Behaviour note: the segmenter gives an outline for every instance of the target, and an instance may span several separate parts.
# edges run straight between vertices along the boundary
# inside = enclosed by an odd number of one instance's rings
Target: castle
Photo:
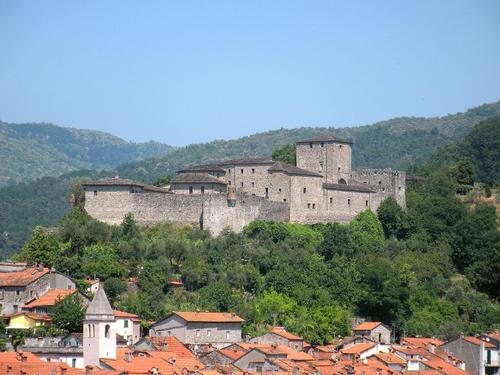
[[[110,224],[119,224],[127,213],[132,213],[139,224],[153,224],[159,222],[170,222],[182,225],[195,224],[216,234],[227,228],[237,232],[256,219],[302,223],[349,222],[360,212],[367,210],[375,211],[385,198],[392,197],[405,208],[406,172],[388,169],[380,170],[351,170],[352,142],[328,135],[303,140],[296,143],[296,167],[268,158],[236,159],[210,165],[193,166],[177,172],[169,185],[158,187],[120,178],[112,178],[90,181],[82,184],[85,192],[85,209],[92,217]]]

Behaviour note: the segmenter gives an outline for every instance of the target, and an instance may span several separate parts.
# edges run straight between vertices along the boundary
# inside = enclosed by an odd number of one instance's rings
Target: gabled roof
[[[484,346],[488,348],[496,348],[496,346],[490,342],[488,342],[481,340],[478,338],[470,336],[466,336],[468,337],[464,337],[464,340],[475,345],[479,345],[484,342]]]
[[[244,165],[267,165],[275,163],[271,158],[267,157],[263,158],[243,158],[226,160],[220,163],[217,164],[221,166]]]
[[[110,316],[114,317],[114,312],[111,306],[103,288],[99,287],[93,299],[89,305],[86,311],[86,317],[91,316],[95,317],[104,316]]]
[[[5,317],[12,318],[23,315],[33,320],[38,321],[44,321],[48,322],[52,320],[51,316],[49,314],[45,314],[30,312],[20,312],[13,314],[12,314]]]
[[[298,336],[295,335],[287,331],[286,330],[284,327],[273,327],[271,333],[273,333],[284,338],[285,338],[290,341],[302,341],[303,339],[302,337]]]
[[[37,280],[41,277],[49,273],[51,271],[47,268],[41,267],[31,267],[23,270],[17,271],[0,272],[0,286],[26,286]]]
[[[360,343],[352,346],[348,348],[344,349],[341,350],[341,353],[346,354],[360,354],[375,347],[377,345],[374,343]]]
[[[52,289],[45,294],[39,298],[32,301],[28,303],[23,307],[27,308],[46,307],[54,306],[59,300],[63,299],[68,296],[77,292],[77,289]]]
[[[321,174],[307,170],[303,169],[281,162],[276,162],[267,170],[270,172],[281,172],[285,173],[289,175],[309,176],[312,177],[323,177]]]
[[[220,349],[219,352],[223,354],[225,356],[229,358],[234,361],[235,360],[239,359],[241,357],[245,354],[246,354],[246,351],[239,350],[233,349]]]
[[[386,353],[380,352],[374,355],[374,357],[375,357],[383,362],[387,364],[395,364],[404,365],[406,364],[406,360],[394,353]]]
[[[171,179],[171,184],[187,184],[191,183],[196,184],[194,183],[212,184],[227,185],[225,182],[207,173],[180,173]]]
[[[420,346],[424,346],[424,347],[430,344],[437,346],[439,346],[445,343],[445,342],[441,340],[436,338],[432,338],[402,337],[400,340],[401,343],[406,343],[411,345]]]
[[[296,144],[307,143],[316,143],[320,142],[331,143],[341,143],[352,144],[352,142],[347,140],[340,139],[331,135],[323,135],[321,136],[313,137],[301,140],[296,142]]]
[[[335,184],[333,183],[323,183],[323,188],[329,190],[347,191],[356,192],[375,193],[376,191],[366,186],[360,185]]]
[[[200,322],[223,323],[240,323],[244,321],[243,319],[236,315],[231,313],[217,312],[184,312],[174,311],[171,315],[176,315],[188,322]]]
[[[353,328],[353,331],[361,331],[372,330],[382,324],[381,322],[364,322]]]
[[[140,321],[140,317],[138,315],[122,311],[118,310],[114,310],[114,314],[115,318],[126,318],[130,319],[134,321]]]

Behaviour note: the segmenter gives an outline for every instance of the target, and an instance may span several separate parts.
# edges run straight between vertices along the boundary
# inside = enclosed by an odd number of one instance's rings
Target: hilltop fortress
[[[405,208],[405,172],[388,169],[380,170],[351,170],[352,142],[327,135],[296,142],[296,167],[267,158],[239,159],[228,160],[217,164],[193,166],[177,172],[169,185],[158,187],[119,178],[111,178],[92,181],[83,184],[85,192],[85,209],[92,217],[110,224],[120,224],[127,213],[132,213],[138,223],[146,225],[161,222],[170,222],[182,225],[195,224],[216,234],[227,228],[237,232],[250,222],[258,219],[302,223],[349,222],[360,212],[368,209],[375,211],[385,198],[392,197]]]

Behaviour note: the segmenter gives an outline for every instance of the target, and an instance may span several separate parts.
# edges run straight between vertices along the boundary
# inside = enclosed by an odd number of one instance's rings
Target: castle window
[[[347,201],[349,207],[351,204],[351,199],[349,199]]]
[[[313,203],[312,206],[313,209],[317,208],[316,207],[315,203]]]
[[[251,171],[252,174],[256,173],[255,172],[255,168],[252,168]]]
[[[97,190],[94,190],[94,196],[97,196],[98,193]]]
[[[106,338],[110,338],[110,334],[111,328],[109,324],[106,324],[105,329],[105,336]]]
[[[207,337],[211,337],[211,331],[209,328],[207,331]]]
[[[253,182],[251,183],[252,187],[255,187],[255,183]]]
[[[330,200],[330,204],[334,203],[333,202],[333,198],[331,197],[328,199]]]
[[[269,196],[269,192],[267,186],[265,189],[265,198],[267,199]]]
[[[322,172],[323,172],[323,162],[319,162],[319,168],[320,166],[319,171]]]
[[[398,187],[399,192],[401,189],[401,187]]]
[[[306,187],[303,188],[303,192],[305,195],[306,191]]]
[[[229,168],[228,173],[231,173],[231,169],[230,170]]]
[[[368,207],[368,200],[365,201],[365,206]]]
[[[280,194],[282,191],[282,189],[280,188],[278,190]]]
[[[230,331],[226,331],[226,340],[229,340],[230,338]]]
[[[378,183],[380,187],[382,183],[382,182],[380,180]]]
[[[205,192],[205,187],[203,186],[202,185],[200,191],[201,189],[201,194],[204,194]]]
[[[200,330],[198,330],[200,329],[196,330],[196,337],[199,337],[200,335]]]
[[[189,194],[193,194],[193,186],[189,186]]]
[[[314,148],[313,147],[312,141],[311,143],[309,143],[310,148]]]
[[[244,173],[244,169],[241,169],[241,173],[243,174]]]
[[[283,202],[286,202],[288,200],[285,198],[284,197]]]
[[[342,145],[339,145],[339,149],[343,148],[342,147]]]
[[[311,204],[309,202],[307,205],[307,208],[311,208]]]
[[[385,191],[385,187],[384,188],[383,186],[382,191]]]
[[[341,169],[342,168],[338,167],[338,172],[342,171],[341,170]]]
[[[324,142],[321,142],[321,147],[324,147]]]
[[[245,183],[241,182],[241,187],[245,186],[244,185],[244,184]]]

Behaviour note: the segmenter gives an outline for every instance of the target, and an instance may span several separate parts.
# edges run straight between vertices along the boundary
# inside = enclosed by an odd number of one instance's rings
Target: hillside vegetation
[[[257,156],[270,156],[274,150],[302,139],[325,134],[331,134],[354,141],[353,150],[353,168],[389,168],[406,170],[412,165],[419,165],[428,160],[436,149],[459,140],[477,123],[491,116],[500,115],[500,101],[471,109],[465,112],[442,117],[426,118],[402,117],[365,126],[346,128],[311,128],[281,129],[253,135],[230,141],[216,141],[208,143],[191,145],[175,150],[167,155],[152,158],[119,166],[116,170],[120,176],[152,182],[160,177],[173,174],[178,170],[190,165],[209,163],[229,158]]]
[[[173,147],[156,142],[140,143],[132,143],[103,132],[59,127],[51,124],[40,123],[20,124],[11,124],[0,122],[0,182],[0,186],[27,181],[46,176],[58,176],[64,173],[83,168],[93,168],[98,169],[115,167],[123,163],[168,153]]]

